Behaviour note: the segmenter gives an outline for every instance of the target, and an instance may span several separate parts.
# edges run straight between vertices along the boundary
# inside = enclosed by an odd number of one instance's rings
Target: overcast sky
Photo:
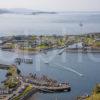
[[[100,11],[100,0],[0,0],[0,8],[27,8],[37,10],[43,10],[58,11]]]

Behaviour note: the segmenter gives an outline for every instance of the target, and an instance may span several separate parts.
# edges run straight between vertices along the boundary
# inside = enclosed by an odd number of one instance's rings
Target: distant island
[[[16,9],[12,8],[14,9],[0,9],[0,14],[18,14],[31,15],[44,14],[57,14],[57,12],[49,11],[40,11],[36,10],[38,11],[29,9],[19,8],[14,8]]]
[[[0,9],[0,14],[9,13],[11,13],[9,11],[4,9]]]

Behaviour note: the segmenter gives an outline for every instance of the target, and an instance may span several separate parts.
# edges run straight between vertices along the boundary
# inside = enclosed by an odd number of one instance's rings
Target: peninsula
[[[12,65],[4,65],[0,64],[0,69],[5,70],[7,70],[7,74],[6,75],[7,79],[2,82],[4,85],[4,87],[0,87],[0,100],[24,100],[28,98],[30,97],[28,96],[30,96],[37,92],[43,92],[50,93],[59,92],[63,92],[68,91],[68,93],[71,89],[71,88],[69,83],[59,83],[55,80],[51,79],[44,75],[45,76],[39,77],[35,74],[31,74],[30,72],[29,76],[24,76],[22,75],[20,70],[16,67],[18,66]]]

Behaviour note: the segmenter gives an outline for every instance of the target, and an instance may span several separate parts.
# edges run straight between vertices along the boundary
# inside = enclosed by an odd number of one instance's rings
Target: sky
[[[57,11],[100,11],[100,0],[0,0],[0,8],[26,8],[36,10],[42,10]]]

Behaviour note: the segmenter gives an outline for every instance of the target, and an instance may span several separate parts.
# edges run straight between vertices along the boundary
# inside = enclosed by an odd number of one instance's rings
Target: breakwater
[[[8,70],[10,66],[11,65],[0,64],[0,69]]]

